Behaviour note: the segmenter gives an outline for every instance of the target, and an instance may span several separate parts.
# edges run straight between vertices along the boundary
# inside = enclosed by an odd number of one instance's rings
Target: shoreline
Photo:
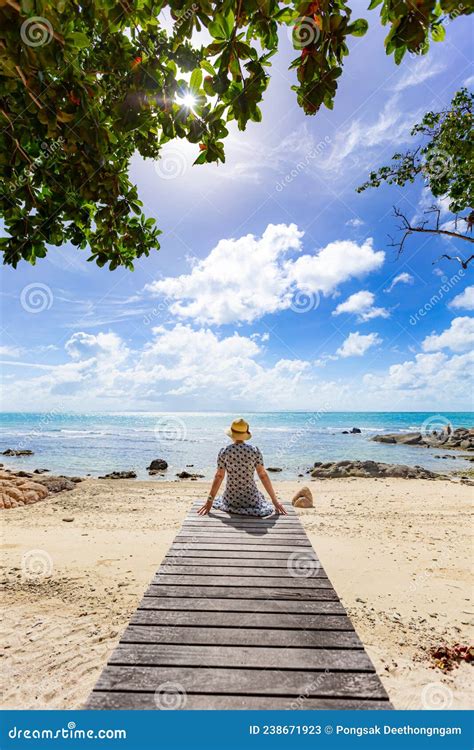
[[[6,650],[3,658],[4,708],[81,708],[179,528],[191,502],[204,493],[205,481],[160,482],[86,479],[71,490],[51,496],[33,505],[4,511],[2,562],[7,580],[4,596]],[[307,532],[380,675],[395,708],[431,708],[429,693],[439,691],[448,708],[473,708],[469,663],[462,663],[446,673],[434,666],[428,652],[430,647],[473,641],[467,592],[470,578],[469,535],[470,488],[450,481],[348,478],[310,482],[316,507],[297,511]],[[274,482],[278,494],[286,502],[308,479],[291,482]]]

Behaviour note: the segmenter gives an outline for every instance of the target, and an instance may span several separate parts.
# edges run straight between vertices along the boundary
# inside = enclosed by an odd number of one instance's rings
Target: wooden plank
[[[136,625],[222,627],[271,629],[320,630],[353,630],[352,625],[347,615],[330,615],[324,614],[318,615],[296,614],[254,613],[243,613],[206,611],[202,612],[190,611],[176,611],[136,610],[130,621],[131,625]]]
[[[153,691],[160,690],[160,686],[169,683],[178,684],[188,693],[226,694],[265,695],[323,696],[344,697],[348,695],[358,698],[384,699],[386,695],[377,676],[369,673],[335,673],[321,672],[314,675],[305,671],[293,670],[271,670],[211,668],[172,667],[106,666],[96,686],[98,690],[122,690]]]
[[[175,597],[179,596],[188,597],[209,598],[214,597],[218,598],[257,599],[273,599],[278,600],[282,599],[305,600],[338,600],[336,592],[331,588],[326,589],[276,588],[267,588],[254,586],[250,587],[215,586],[210,589],[206,586],[151,584],[145,593],[145,596],[164,597]]]
[[[137,609],[179,611],[186,611],[190,610],[216,612],[259,612],[302,615],[307,614],[347,614],[343,606],[338,600],[308,601],[253,599],[215,598],[205,597],[201,598],[154,596],[144,596]]]
[[[197,566],[203,570],[207,567],[224,569],[223,573],[227,574],[228,570],[232,571],[234,568],[244,575],[248,575],[247,570],[259,569],[264,571],[269,569],[288,570],[288,556],[278,559],[237,558],[219,557],[202,557],[166,556],[159,570],[165,572],[164,568],[179,567],[184,572],[189,573],[188,569],[192,569]],[[319,562],[313,558],[315,566]],[[322,570],[322,566],[318,569]]]
[[[373,672],[374,668],[369,658],[363,649],[355,649],[348,651],[344,649],[285,649],[262,647],[243,647],[239,648],[209,645],[201,646],[129,644],[117,646],[108,664],[124,666],[193,666],[273,669],[294,669],[316,671],[328,670],[337,671],[356,671]]]
[[[162,584],[191,586],[191,585],[211,587],[216,586],[246,587],[255,585],[256,581],[252,576],[238,576],[228,577],[224,575],[211,575],[207,576],[201,575],[184,575],[180,574],[174,575],[158,573],[151,582],[156,585]],[[332,585],[327,578],[320,578],[316,576],[295,578],[291,577],[276,576],[271,578],[265,578],[260,581],[260,588],[270,587],[287,588],[293,589],[296,585],[300,590],[306,588],[311,590],[317,588],[323,588],[332,589]]]
[[[216,542],[202,541],[191,543],[185,543],[181,540],[177,540],[172,546],[173,552],[196,550],[247,552],[254,552],[256,548],[260,551],[268,553],[281,552],[288,554],[296,552],[295,545],[288,543],[281,544],[261,545],[257,539],[254,544],[247,543],[223,542],[224,541]],[[313,551],[311,546],[304,547],[305,554],[312,555]]]
[[[346,631],[324,630],[290,630],[268,629],[264,630],[243,628],[171,626],[129,625],[122,636],[121,643],[145,643],[195,645],[256,646],[261,645],[296,648],[302,647],[309,648],[361,648],[361,642],[353,630]]]
[[[231,519],[228,521],[211,521],[206,518],[200,519],[183,521],[183,529],[255,529],[259,530],[272,529],[278,529],[281,531],[285,529],[302,529],[303,525],[298,518],[282,518],[284,520],[276,521],[267,521],[263,520],[253,521],[248,521]]]
[[[278,549],[284,552],[294,552],[296,547],[307,547],[312,548],[308,538],[283,537],[279,539],[274,538],[256,539],[246,536],[230,538],[218,536],[210,533],[208,537],[202,536],[191,537],[178,535],[176,538],[175,547],[181,544],[190,548],[195,547],[205,549],[224,549],[228,546],[233,549],[241,547],[245,549],[251,549],[255,546],[262,547],[270,547],[274,546]]]
[[[168,551],[167,556],[184,560],[189,557],[194,558],[212,558],[233,560],[232,565],[237,563],[234,561],[257,560],[281,560],[286,566],[289,556],[294,551],[291,547],[289,552],[280,551],[273,548],[244,550],[238,549],[234,550],[226,547],[222,549],[213,550],[201,549],[193,547],[177,548],[173,545]],[[304,553],[306,559],[312,559],[317,560],[314,550],[307,548]]]
[[[185,533],[180,533],[175,537],[176,543],[198,543],[211,541],[217,543],[221,542],[225,544],[229,543],[234,544],[240,543],[260,545],[265,544],[283,544],[297,547],[301,546],[306,547],[310,547],[311,545],[306,535],[267,534],[258,537],[239,532],[232,533],[206,533],[202,532],[190,535]]]
[[[186,694],[182,699],[171,701],[171,705],[177,710],[335,710],[386,710],[392,707],[387,700],[362,699],[358,698],[332,698],[308,697],[301,695],[297,697],[225,695]],[[155,692],[112,692],[94,691],[91,695],[85,708],[96,710],[161,710],[163,706]]]
[[[163,563],[160,567],[159,574],[172,574],[200,576],[204,575],[237,577],[246,576],[267,578],[265,577],[291,577],[293,581],[295,577],[292,571],[291,567],[270,568],[258,566],[258,562],[254,567],[235,567],[216,565],[188,565]],[[310,570],[310,577],[327,577],[324,571],[319,567]]]

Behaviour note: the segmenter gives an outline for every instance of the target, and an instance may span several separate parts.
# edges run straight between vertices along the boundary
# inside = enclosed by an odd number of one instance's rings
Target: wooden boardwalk
[[[327,577],[292,506],[286,506],[289,515],[264,519],[230,516],[217,510],[202,518],[195,513],[200,504],[194,504],[90,696],[86,709],[391,709],[387,695],[335,591]]]

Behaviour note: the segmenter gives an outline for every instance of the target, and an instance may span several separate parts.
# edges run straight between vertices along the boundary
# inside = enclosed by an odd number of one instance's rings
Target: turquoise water
[[[442,447],[432,449],[374,443],[369,438],[377,433],[417,430],[426,431],[439,430],[449,423],[453,427],[474,425],[473,412],[446,413],[397,412],[281,412],[237,414],[233,413],[145,413],[137,412],[81,414],[77,413],[44,413],[0,413],[2,428],[0,451],[10,448],[34,450],[35,456],[18,458],[3,457],[5,465],[24,469],[45,468],[58,473],[95,476],[115,470],[135,470],[140,478],[149,478],[146,469],[152,459],[163,458],[169,463],[167,478],[173,478],[176,473],[185,469],[210,477],[214,471],[216,454],[229,440],[223,432],[234,418],[243,416],[249,421],[253,435],[252,442],[261,448],[267,465],[280,467],[284,470],[275,476],[279,479],[293,479],[315,462],[349,459],[370,459],[395,463],[416,464],[435,470],[465,468],[467,463],[458,458],[442,461],[434,456],[447,454]],[[341,432],[358,426],[363,434],[345,435]]]

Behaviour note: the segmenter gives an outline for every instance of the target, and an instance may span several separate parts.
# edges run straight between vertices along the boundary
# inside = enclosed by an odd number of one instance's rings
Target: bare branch
[[[407,239],[412,233],[425,233],[441,235],[464,240],[474,244],[474,238],[457,231],[457,219],[461,218],[466,221],[468,227],[468,231],[472,231],[472,226],[474,222],[474,211],[467,217],[456,217],[455,222],[455,231],[440,228],[440,222],[441,208],[434,206],[424,212],[426,214],[436,213],[436,220],[434,226],[428,226],[428,219],[415,226],[412,225],[406,215],[398,208],[394,206],[394,216],[400,220],[398,227],[402,234],[400,241],[395,241],[393,237],[389,236],[390,241],[390,246],[396,247],[398,256],[403,252],[404,246]],[[439,257],[458,261],[465,270],[474,256],[464,260],[459,256],[449,256],[445,254]]]

